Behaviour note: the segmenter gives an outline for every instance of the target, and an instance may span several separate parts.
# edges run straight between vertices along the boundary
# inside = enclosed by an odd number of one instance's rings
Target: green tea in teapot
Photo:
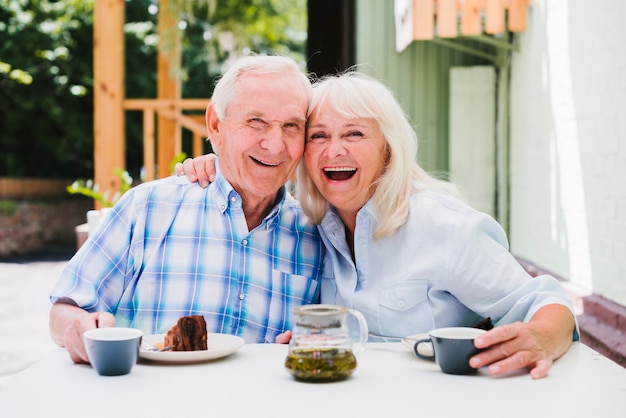
[[[297,380],[312,382],[330,382],[344,379],[350,376],[357,366],[357,361],[355,355],[364,349],[368,338],[368,330],[366,320],[360,312],[340,306],[320,304],[312,304],[297,307],[293,309],[294,319],[288,354],[285,360],[284,366]],[[354,345],[351,331],[358,331],[358,339],[354,338]],[[348,325],[348,317],[355,320]]]
[[[356,358],[352,351],[344,348],[320,347],[309,347],[307,348],[297,348],[290,351],[285,361],[285,366],[294,377],[299,380],[313,382],[325,382],[342,380],[350,376],[356,367],[357,363]]]

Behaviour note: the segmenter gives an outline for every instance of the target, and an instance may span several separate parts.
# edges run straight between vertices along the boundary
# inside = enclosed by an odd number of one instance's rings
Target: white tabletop
[[[272,344],[249,344],[226,358],[193,365],[167,365],[142,361],[127,376],[101,377],[88,365],[74,365],[65,350],[59,349],[14,378],[0,392],[0,417],[162,417],[385,417],[402,416],[457,417],[624,417],[626,413],[626,370],[581,343],[575,343],[564,357],[554,364],[547,379],[532,380],[526,372],[494,379],[483,372],[469,376],[444,375],[434,363],[419,359],[401,343],[370,343],[365,351],[358,355],[358,368],[348,380],[332,383],[304,383],[295,381],[283,366],[288,346]]]

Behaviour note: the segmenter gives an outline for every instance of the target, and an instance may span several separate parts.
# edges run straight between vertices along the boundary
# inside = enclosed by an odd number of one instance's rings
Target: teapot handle
[[[355,317],[359,326],[359,339],[357,343],[353,344],[353,352],[355,355],[365,350],[365,347],[368,340],[369,335],[369,331],[367,323],[363,315],[358,311],[353,309],[349,309],[349,314]]]

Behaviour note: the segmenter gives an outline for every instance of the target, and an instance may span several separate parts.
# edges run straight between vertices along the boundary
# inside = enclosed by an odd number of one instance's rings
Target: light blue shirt
[[[352,260],[345,238],[344,226],[334,209],[329,210],[321,223],[320,232],[327,249],[326,257],[332,261],[334,278],[322,280],[321,299],[323,303],[345,305],[364,314],[371,332],[383,335],[401,337],[427,332],[435,328],[450,326],[470,326],[489,316],[496,326],[517,321],[528,321],[539,308],[548,304],[563,304],[574,313],[570,296],[555,278],[546,275],[532,278],[509,252],[506,234],[494,219],[469,207],[457,199],[430,191],[413,193],[410,200],[409,220],[392,237],[374,241],[372,237],[376,224],[373,201],[369,201],[358,213],[354,241],[356,265]]]
[[[55,302],[61,297],[69,298],[88,311],[109,311],[116,316],[116,325],[139,328],[148,334],[165,333],[183,315],[204,314],[209,332],[227,333],[241,336],[248,342],[275,342],[275,336],[292,328],[291,311],[293,307],[318,301],[324,248],[316,228],[301,212],[300,205],[283,189],[279,190],[280,200],[258,227],[249,233],[242,208],[241,197],[218,171],[215,182],[205,189],[183,177],[172,177],[139,185],[126,193],[99,227],[67,265],[51,295],[51,301]]]

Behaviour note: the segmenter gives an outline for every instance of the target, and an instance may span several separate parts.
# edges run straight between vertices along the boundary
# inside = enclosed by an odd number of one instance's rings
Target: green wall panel
[[[356,0],[356,17],[355,50],[356,62],[359,69],[385,82],[394,92],[404,107],[416,130],[419,140],[418,158],[421,165],[429,171],[437,173],[446,173],[448,168],[448,122],[449,88],[449,68],[455,66],[487,65],[491,64],[488,60],[429,41],[414,41],[401,53],[396,52],[395,45],[394,0]]]

